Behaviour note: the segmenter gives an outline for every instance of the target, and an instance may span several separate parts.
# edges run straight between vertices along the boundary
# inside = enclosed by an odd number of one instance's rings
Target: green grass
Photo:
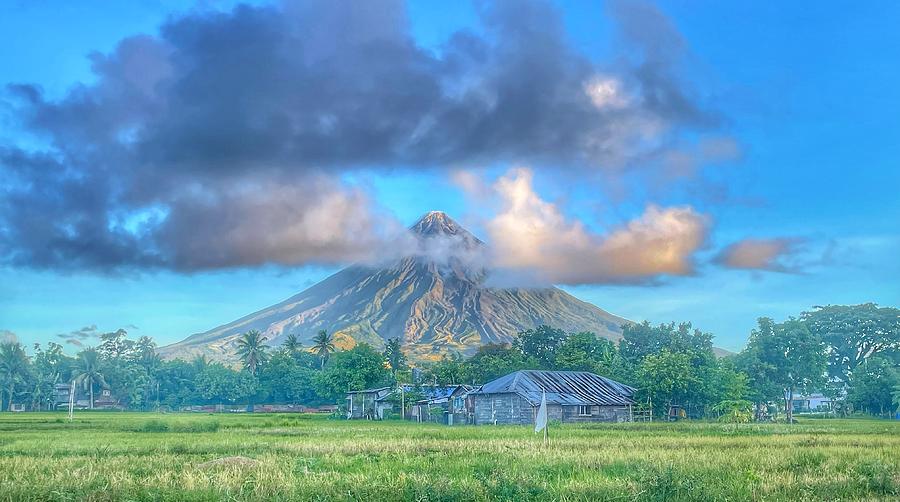
[[[551,447],[542,449],[539,438],[526,427],[451,427],[397,422],[347,422],[303,415],[210,415],[79,412],[71,424],[60,414],[0,414],[0,500],[331,500],[735,500],[895,500],[900,498],[900,422],[865,420],[806,420],[797,425],[689,423],[567,425],[553,428]],[[259,461],[257,466],[198,467],[204,462],[238,454]]]

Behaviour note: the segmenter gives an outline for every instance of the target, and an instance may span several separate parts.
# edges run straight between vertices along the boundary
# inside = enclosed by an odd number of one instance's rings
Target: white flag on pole
[[[537,414],[535,421],[535,433],[539,432],[547,427],[548,418],[547,413],[546,394],[544,391],[542,394],[542,399]]]

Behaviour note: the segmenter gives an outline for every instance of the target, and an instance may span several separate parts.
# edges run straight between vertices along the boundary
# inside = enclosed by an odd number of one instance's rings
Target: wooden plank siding
[[[512,393],[475,395],[475,425],[504,424],[530,425],[534,423],[537,407],[518,395]],[[565,423],[608,422],[623,422],[630,421],[630,412],[627,407],[615,406],[591,406],[591,415],[580,415],[580,406],[563,406],[555,404],[547,404],[549,420],[555,420]]]

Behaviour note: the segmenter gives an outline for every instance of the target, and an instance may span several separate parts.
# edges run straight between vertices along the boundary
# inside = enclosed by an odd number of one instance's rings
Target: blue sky
[[[658,171],[604,171],[606,165],[556,169],[553,162],[569,162],[562,157],[534,161],[532,191],[572,224],[578,222],[597,240],[636,219],[650,203],[663,208],[688,207],[707,221],[704,242],[690,249],[690,270],[649,272],[633,281],[590,270],[594,279],[559,284],[576,296],[629,319],[662,322],[687,320],[715,334],[717,346],[740,349],[759,315],[782,319],[818,304],[875,302],[885,305],[900,305],[900,200],[900,129],[895,118],[900,116],[900,36],[891,21],[900,18],[900,6],[890,1],[832,8],[801,3],[753,4],[702,2],[660,2],[649,7],[669,21],[683,41],[684,51],[676,55],[679,86],[715,115],[715,125],[698,128],[673,119],[669,126],[678,134],[678,152],[688,151],[703,138],[727,138],[739,150],[723,160],[699,161],[693,173],[668,182]],[[77,261],[7,260],[0,272],[0,326],[28,344],[56,339],[55,335],[94,325],[102,332],[128,326],[135,335],[151,335],[163,345],[229,321],[282,300],[340,268],[341,260],[292,256],[288,264],[272,259],[199,266],[79,265]],[[6,2],[0,9],[0,84],[30,83],[42,87],[45,104],[63,100],[75,86],[97,84],[88,54],[111,54],[122,39],[139,34],[159,35],[160,25],[185,13],[180,2],[145,1],[86,2],[76,8],[66,1]],[[333,182],[364,191],[378,213],[407,225],[429,210],[443,209],[487,240],[497,230],[496,209],[464,192],[450,173],[471,168],[488,188],[523,161],[484,154],[476,160],[458,159],[446,166],[427,159],[419,165],[403,157],[394,165],[380,156],[329,175]],[[616,24],[604,3],[584,1],[555,4],[568,46],[600,69],[616,68],[636,50],[615,36]],[[461,2],[450,7],[422,0],[408,4],[408,29],[419,48],[441,54],[449,39],[461,29],[485,34],[477,7]],[[21,123],[18,108],[0,107],[0,142],[33,151],[46,147],[47,135]],[[789,243],[770,259],[751,265],[727,258],[728,247],[746,241]],[[229,12],[234,3],[207,2],[202,12]]]

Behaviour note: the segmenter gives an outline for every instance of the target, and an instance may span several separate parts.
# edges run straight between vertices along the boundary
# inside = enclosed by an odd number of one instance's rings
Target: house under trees
[[[507,375],[485,384],[471,394],[474,402],[474,421],[475,425],[494,424],[533,424],[538,408],[545,392],[549,419],[564,422],[621,422],[632,421],[632,410],[635,389],[610,379],[588,372],[521,370]]]
[[[347,418],[380,420],[391,414],[399,415],[401,406],[405,411],[403,418],[419,422],[431,422],[451,425],[532,424],[544,393],[547,401],[549,419],[564,422],[624,422],[633,420],[632,410],[635,389],[610,379],[588,372],[523,370],[512,373],[476,388],[463,385],[439,386],[416,386],[406,385],[396,388],[385,387],[348,392],[346,398]]]
[[[99,391],[95,393],[93,406],[91,406],[90,395],[81,385],[75,385],[75,399],[73,404],[75,409],[123,409],[112,396],[109,387],[101,387]],[[72,383],[58,383],[54,385],[53,403],[53,407],[57,409],[65,409],[68,407]]]
[[[384,387],[347,392],[345,401],[347,419],[366,419],[381,420],[390,415],[401,416],[401,407],[403,418],[418,422],[432,422],[450,425],[472,423],[473,417],[472,401],[466,398],[473,388],[465,385],[440,386],[436,385],[412,385],[406,384],[396,388]]]

